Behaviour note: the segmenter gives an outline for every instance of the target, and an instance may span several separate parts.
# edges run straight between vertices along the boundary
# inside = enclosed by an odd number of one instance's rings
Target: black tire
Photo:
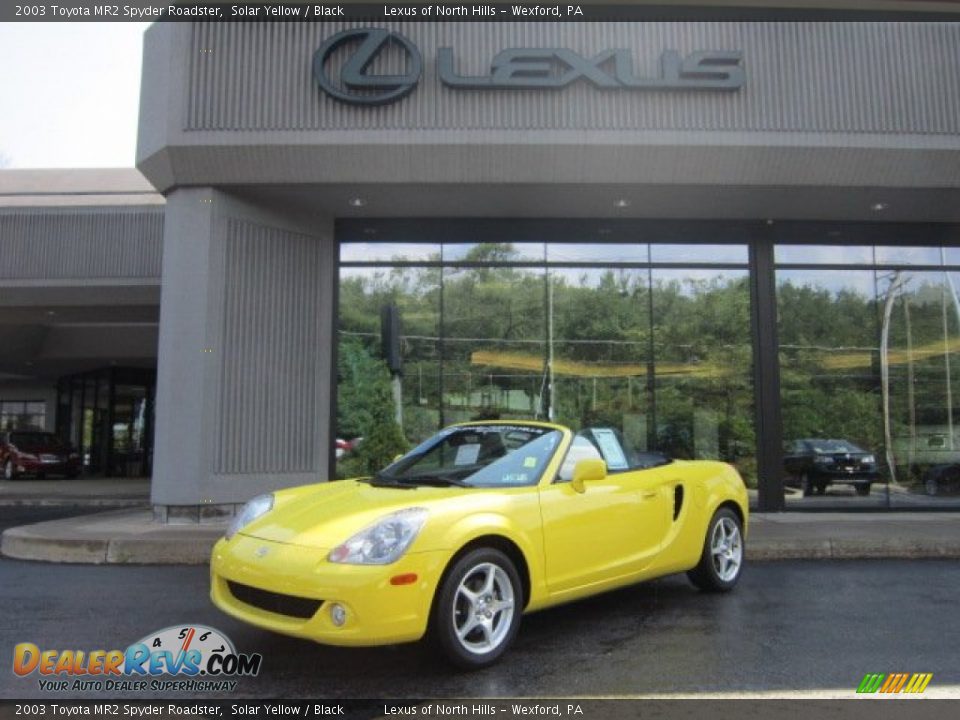
[[[802,491],[803,497],[808,497],[814,494],[814,486],[808,473],[802,473],[800,477],[800,486]]]
[[[446,574],[437,592],[432,611],[430,630],[435,645],[448,660],[460,669],[473,670],[488,666],[496,662],[511,645],[517,634],[524,603],[523,590],[519,575],[512,561],[500,551],[492,548],[477,548],[460,557]],[[479,604],[473,604],[464,591],[477,594],[475,598]],[[483,644],[492,644],[491,650],[483,651]],[[482,596],[485,584],[489,592]],[[510,602],[509,608],[502,606]]]
[[[687,573],[689,580],[699,589],[706,592],[726,592],[732,590],[741,576],[745,557],[745,548],[743,537],[742,524],[737,514],[729,508],[719,508],[713,516],[708,526],[700,561],[696,567]],[[728,575],[729,565],[724,569],[715,552],[717,529],[721,524],[724,528],[724,535],[730,528],[736,528],[735,536],[731,536],[732,543],[728,547],[733,557],[738,557],[736,567]],[[727,555],[727,563],[732,558]]]
[[[816,493],[820,495],[825,495],[828,484],[826,483],[817,483],[815,487],[816,489]]]
[[[856,485],[855,490],[857,495],[862,497],[870,495],[871,484],[867,483],[869,484]]]
[[[17,478],[17,474],[12,460],[8,459],[4,464],[3,468],[3,472],[0,476],[3,480],[8,481],[12,481]]]

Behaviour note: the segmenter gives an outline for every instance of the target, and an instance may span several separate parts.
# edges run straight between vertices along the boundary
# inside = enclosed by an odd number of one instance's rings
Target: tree
[[[341,340],[338,358],[338,435],[347,438],[363,437],[356,451],[338,463],[338,476],[345,477],[373,474],[390,463],[396,455],[406,451],[407,443],[394,417],[394,406],[388,370],[383,362],[375,358],[360,341],[354,338],[345,338]]]

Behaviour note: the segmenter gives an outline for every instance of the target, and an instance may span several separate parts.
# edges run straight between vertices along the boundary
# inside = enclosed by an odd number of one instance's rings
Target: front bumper
[[[814,478],[820,481],[824,481],[834,484],[864,485],[876,483],[880,481],[879,475],[875,473],[855,471],[851,472],[841,471],[820,471],[813,474]]]
[[[65,475],[78,474],[80,470],[80,460],[48,461],[20,458],[15,462],[18,472],[32,474],[60,474]]]
[[[211,561],[211,599],[218,608],[241,621],[276,632],[332,645],[359,646],[391,644],[418,640],[425,634],[434,593],[449,556],[445,551],[409,553],[392,565],[382,566],[345,565],[327,561],[328,550],[267,541],[238,534],[230,540],[222,539],[214,546]],[[230,582],[282,595],[322,601],[310,618],[297,617],[243,602],[230,591]],[[346,609],[346,620],[340,628],[332,622],[331,609],[335,603]],[[415,573],[418,579],[412,584],[391,585],[390,578]]]

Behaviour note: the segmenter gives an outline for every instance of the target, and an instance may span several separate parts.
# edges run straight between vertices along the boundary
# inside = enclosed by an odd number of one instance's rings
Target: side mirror
[[[576,492],[581,493],[585,492],[585,483],[604,479],[607,475],[607,466],[605,461],[601,459],[591,458],[579,460],[574,467],[571,485]]]

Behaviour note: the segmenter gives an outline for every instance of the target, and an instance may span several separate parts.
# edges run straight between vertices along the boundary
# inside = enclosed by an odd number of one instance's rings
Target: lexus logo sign
[[[659,75],[652,78],[635,75],[633,54],[627,49],[606,50],[590,57],[566,48],[511,48],[501,51],[491,60],[489,74],[479,76],[458,74],[452,48],[442,47],[437,49],[436,68],[441,84],[452,88],[475,90],[499,90],[562,89],[574,82],[584,80],[599,88],[637,90],[736,90],[744,85],[745,75],[740,51],[696,51],[683,56],[678,51],[666,50],[661,54]],[[317,83],[327,94],[342,102],[359,105],[382,105],[396,101],[413,91],[422,76],[423,60],[419,50],[411,41],[399,33],[377,28],[363,28],[343,31],[327,39],[316,52],[313,59],[313,70]],[[405,57],[405,72],[401,75],[379,75],[368,72],[372,63],[392,46],[399,48]],[[331,56],[343,47],[348,57],[340,67],[338,79],[330,78]]]
[[[313,66],[314,75],[321,88],[334,98],[347,103],[369,105],[380,105],[393,102],[410,93],[416,86],[421,76],[423,63],[419,50],[406,38],[400,34],[377,28],[344,30],[324,42],[314,55]],[[401,46],[407,57],[407,72],[403,75],[369,75],[367,70],[376,57],[391,44]],[[328,60],[335,51],[346,45],[357,45],[340,70],[339,84],[333,81],[327,73]]]

